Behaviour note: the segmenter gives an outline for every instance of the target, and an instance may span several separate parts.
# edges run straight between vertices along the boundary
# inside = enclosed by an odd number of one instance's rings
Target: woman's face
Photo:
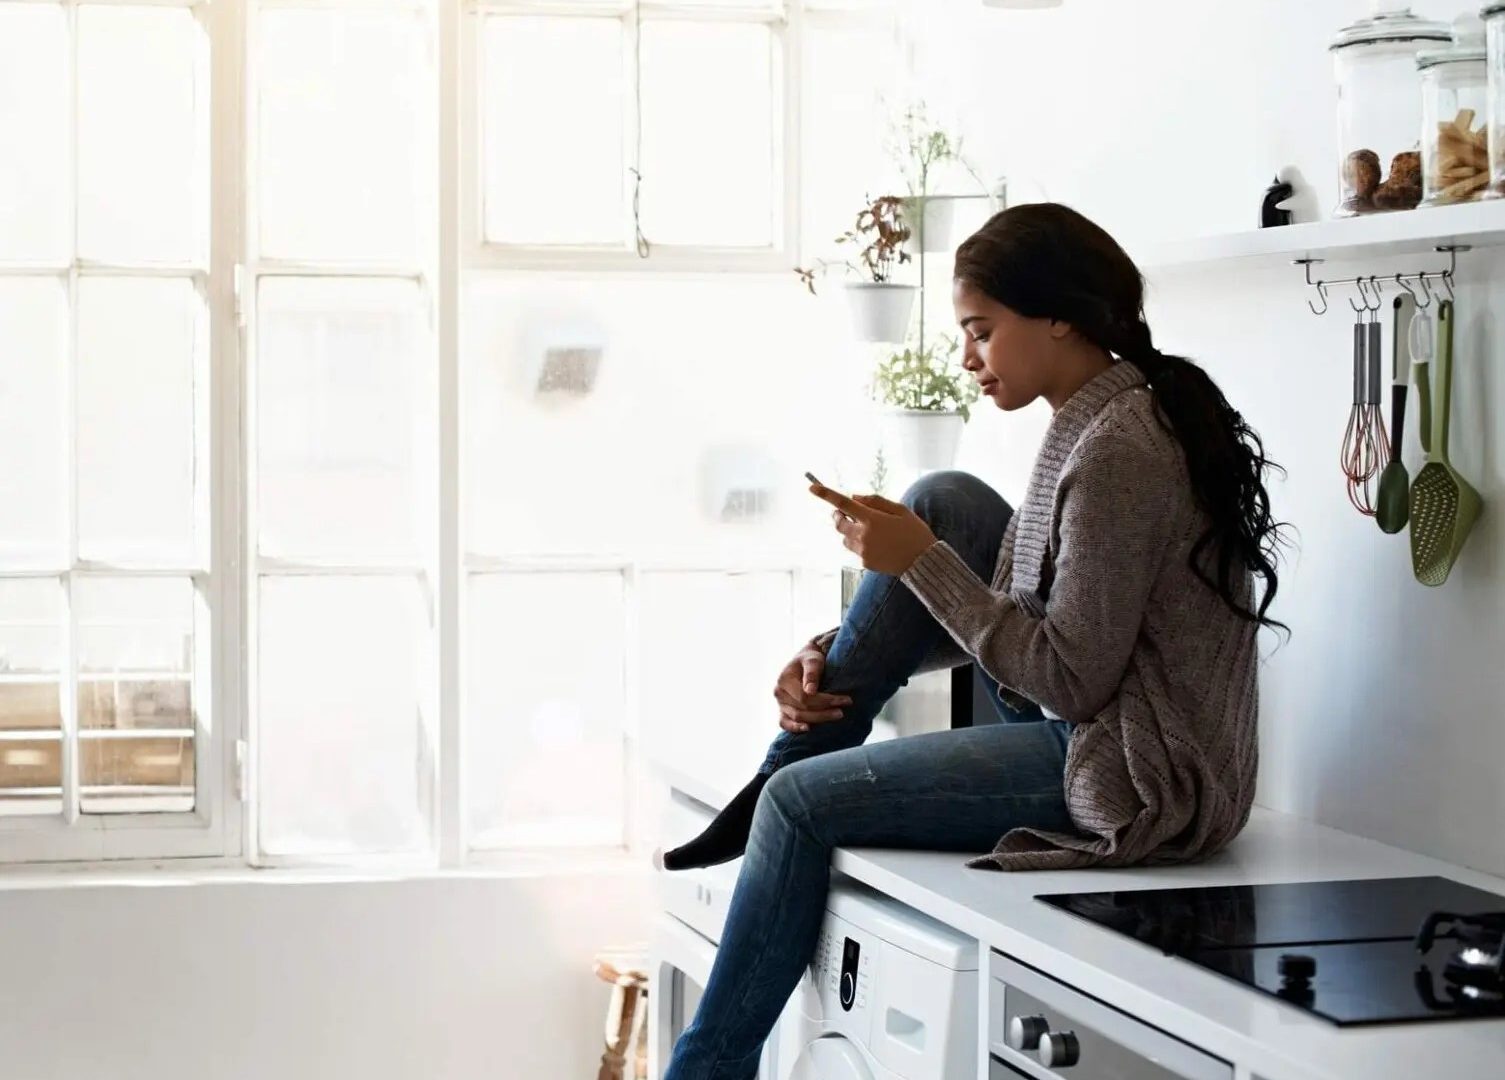
[[[1047,319],[1025,318],[967,283],[958,281],[953,285],[953,304],[963,340],[963,366],[976,377],[984,395],[1007,412],[1025,407],[1043,395],[1054,372],[1053,359],[1070,330],[1067,325]]]

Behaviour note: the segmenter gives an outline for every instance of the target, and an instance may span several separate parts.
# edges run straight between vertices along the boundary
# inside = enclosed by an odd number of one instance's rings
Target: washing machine
[[[837,877],[833,882],[816,953],[779,1026],[777,1059],[779,1080],[949,1080],[976,1075],[978,1047],[978,944],[935,920],[848,879]]]

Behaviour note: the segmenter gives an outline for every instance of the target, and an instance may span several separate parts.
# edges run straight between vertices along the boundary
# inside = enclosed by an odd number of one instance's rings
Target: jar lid
[[[1448,49],[1426,51],[1417,55],[1417,66],[1420,71],[1441,65],[1455,63],[1481,63],[1487,61],[1488,55],[1484,25],[1481,17],[1471,14],[1463,14],[1453,20],[1451,35],[1452,44]],[[1500,10],[1505,11],[1505,0],[1501,0]]]
[[[1452,36],[1446,24],[1420,18],[1414,15],[1408,6],[1381,2],[1375,2],[1373,16],[1358,21],[1340,31],[1329,48],[1333,51],[1364,45],[1413,41],[1451,43]]]
[[[1488,50],[1456,47],[1447,50],[1424,52],[1417,56],[1417,68],[1423,70],[1440,65],[1465,62],[1486,62],[1488,58]]]

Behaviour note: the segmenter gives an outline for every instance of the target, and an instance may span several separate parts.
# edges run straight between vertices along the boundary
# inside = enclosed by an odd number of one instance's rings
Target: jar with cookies
[[[1416,208],[1423,198],[1422,152],[1418,137],[1422,121],[1421,76],[1416,64],[1420,52],[1450,48],[1453,36],[1447,24],[1419,18],[1405,5],[1383,0],[1373,0],[1371,15],[1341,30],[1331,45],[1338,89],[1340,200],[1334,216],[1343,217]]]
[[[1497,0],[1483,9],[1482,14],[1486,27],[1489,94],[1488,119],[1491,177],[1488,193],[1491,198],[1505,198],[1505,0]]]
[[[1447,49],[1425,51],[1416,60],[1422,79],[1423,120],[1422,143],[1423,205],[1438,206],[1478,200],[1485,194],[1490,182],[1488,139],[1488,69],[1484,25],[1476,15],[1460,16],[1453,24],[1453,45]]]

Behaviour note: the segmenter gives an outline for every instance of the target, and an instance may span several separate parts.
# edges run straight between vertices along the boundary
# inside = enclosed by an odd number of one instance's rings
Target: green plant
[[[956,338],[943,336],[928,346],[909,346],[890,354],[879,362],[873,377],[873,393],[878,400],[891,407],[924,411],[957,412],[966,420],[970,415],[970,406],[978,400],[980,392],[974,380],[954,361],[960,344]]]
[[[883,448],[880,444],[876,451],[870,483],[872,492],[884,496],[888,472],[887,467],[886,456]]]
[[[932,172],[946,163],[953,162],[961,166],[981,185],[982,180],[962,152],[963,142],[961,137],[952,135],[931,119],[924,101],[916,101],[905,107],[894,121],[890,132],[889,153],[899,168],[911,196],[929,195]]]
[[[889,282],[895,266],[910,262],[910,255],[903,247],[912,234],[904,218],[902,197],[883,196],[872,200],[858,213],[853,227],[836,240],[836,244],[859,248],[854,260],[837,261],[817,260],[815,269],[796,268],[796,273],[813,295],[815,276],[835,266],[841,266],[852,272],[867,275],[875,285]]]

